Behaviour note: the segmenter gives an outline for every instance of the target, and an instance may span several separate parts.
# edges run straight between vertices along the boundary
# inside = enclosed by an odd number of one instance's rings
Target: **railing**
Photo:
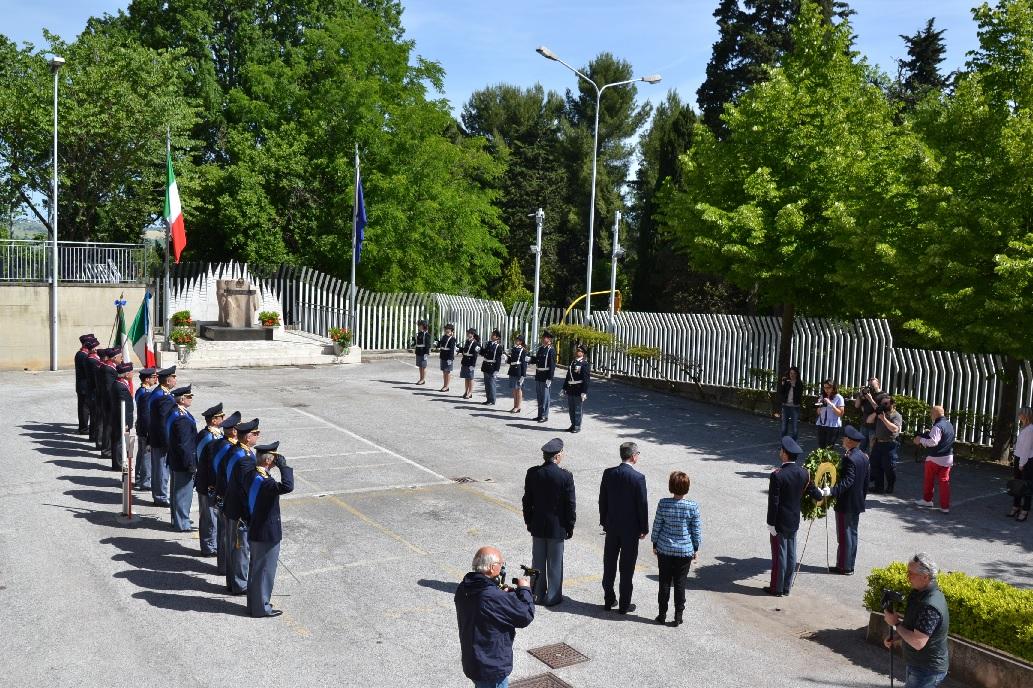
[[[74,242],[58,241],[58,279],[62,282],[97,283],[134,283],[146,280],[146,247],[141,244]],[[53,248],[50,242],[43,240],[2,239],[0,243],[0,282],[50,282],[52,277],[51,257]]]

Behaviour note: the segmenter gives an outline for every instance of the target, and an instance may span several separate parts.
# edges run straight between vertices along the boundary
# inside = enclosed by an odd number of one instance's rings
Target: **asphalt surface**
[[[903,462],[896,496],[873,496],[861,521],[857,576],[827,574],[826,550],[834,558],[834,524],[820,521],[800,532],[802,571],[790,598],[764,596],[770,556],[765,520],[767,476],[777,461],[777,425],[768,419],[606,381],[592,385],[582,434],[568,436],[564,402],[557,392],[550,423],[535,424],[533,394],[518,417],[504,395],[496,407],[485,407],[479,381],[473,401],[460,399],[460,384],[441,394],[436,370],[427,386],[415,387],[416,371],[407,361],[385,360],[360,366],[196,371],[180,380],[194,385],[198,410],[219,402],[261,419],[262,441],[277,440],[296,471],[297,490],[282,501],[285,533],[273,601],[282,617],[251,620],[240,597],[228,596],[211,560],[198,557],[197,535],[171,532],[167,513],[139,492],[134,523],[121,521],[119,479],[74,430],[73,373],[0,373],[0,430],[5,438],[3,516],[0,522],[0,682],[6,686],[137,686],[144,682],[182,686],[250,685],[281,686],[463,686],[452,594],[479,545],[500,546],[513,570],[530,560],[531,541],[519,513],[524,472],[540,460],[539,447],[552,436],[563,437],[578,493],[578,525],[566,551],[565,604],[538,611],[532,626],[517,633],[513,680],[549,671],[526,650],[565,641],[590,659],[553,672],[573,686],[664,686],[679,682],[710,686],[886,686],[889,656],[863,641],[865,571],[924,549],[944,568],[1033,586],[1033,526],[1002,517],[1011,503],[1004,494],[1005,469],[961,462],[953,473],[954,504],[951,514],[915,507],[921,464]],[[656,561],[644,545],[635,582],[636,612],[625,617],[600,609],[602,541],[596,500],[602,470],[619,462],[616,447],[625,440],[638,441],[652,509],[665,492],[670,470],[687,470],[704,519],[703,546],[690,578],[685,624],[678,629],[656,626]]]

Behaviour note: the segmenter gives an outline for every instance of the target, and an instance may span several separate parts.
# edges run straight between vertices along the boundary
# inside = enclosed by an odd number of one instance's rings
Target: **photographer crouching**
[[[907,598],[906,609],[903,617],[891,609],[884,596],[884,619],[891,628],[890,636],[884,640],[884,646],[892,651],[895,646],[902,645],[906,668],[906,679],[905,688],[935,688],[943,682],[949,669],[948,643],[949,617],[946,601],[936,582],[938,569],[926,553],[917,553],[908,563],[908,580],[912,589]]]
[[[516,589],[508,589],[505,585],[506,566],[500,550],[492,547],[481,547],[473,558],[472,571],[465,576],[455,593],[455,601],[464,673],[474,684],[475,688],[507,688],[509,675],[513,666],[512,644],[515,637],[515,629],[527,627],[533,620],[535,611],[530,578],[524,577],[512,579]]]

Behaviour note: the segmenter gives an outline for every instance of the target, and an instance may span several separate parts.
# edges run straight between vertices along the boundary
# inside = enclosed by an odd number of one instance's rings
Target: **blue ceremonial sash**
[[[168,418],[166,422],[166,426],[165,430],[166,434],[166,443],[168,446],[171,442],[171,430],[173,423],[177,417],[182,416],[182,412],[177,408],[170,413]]]
[[[231,478],[232,471],[235,465],[240,459],[244,455],[245,451],[239,447],[236,448],[240,451],[234,452],[234,454],[227,463],[226,472],[226,479],[228,482]]]
[[[197,445],[195,454],[196,458],[200,460],[202,453],[204,449],[215,437],[209,432],[207,432],[203,440]]]
[[[249,490],[248,501],[249,515],[253,514],[258,495],[263,481],[264,480],[261,475],[256,475]]]
[[[218,473],[219,466],[222,459],[229,450],[235,446],[231,443],[227,441],[227,444],[218,451],[215,455],[213,459],[213,472]]]

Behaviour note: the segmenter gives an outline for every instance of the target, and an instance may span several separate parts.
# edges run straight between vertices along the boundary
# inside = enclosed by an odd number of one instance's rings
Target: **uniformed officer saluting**
[[[225,418],[221,424],[223,437],[210,443],[202,454],[202,463],[205,467],[209,500],[215,503],[217,514],[217,526],[216,539],[217,555],[216,566],[217,574],[225,576],[227,571],[227,565],[231,548],[230,524],[222,510],[226,484],[223,470],[227,455],[238,448],[236,427],[241,421],[241,413],[237,411]]]
[[[497,328],[491,332],[489,342],[482,348],[483,362],[481,368],[483,374],[486,398],[485,405],[496,405],[496,377],[501,365],[501,360],[504,354],[504,350],[500,344],[501,334]]]
[[[569,365],[563,389],[568,401],[568,408],[571,424],[567,431],[574,433],[580,432],[582,420],[582,405],[586,398],[590,379],[590,365],[586,357],[587,347],[580,343],[575,350],[575,357]]]
[[[270,601],[276,572],[282,532],[279,502],[279,495],[293,491],[293,470],[287,464],[285,457],[277,453],[279,442],[256,446],[257,464],[245,479],[249,520],[248,536],[251,552],[247,598],[249,614],[253,617],[279,616],[282,612],[271,607]],[[274,464],[280,472],[280,482],[276,481],[269,473]]]
[[[457,347],[457,342],[454,336],[454,325],[450,324],[445,324],[443,336],[439,340],[437,344],[439,350],[440,366],[443,376],[443,387],[438,391],[448,392],[449,388],[450,378]]]
[[[199,508],[199,539],[201,556],[209,557],[218,555],[216,546],[218,512],[214,497],[209,498],[209,490],[212,485],[211,460],[211,453],[206,450],[224,435],[220,424],[224,421],[223,404],[220,403],[205,410],[202,414],[207,424],[197,435],[195,452],[197,461],[194,479],[194,488],[197,493]]]
[[[416,384],[421,385],[426,384],[426,372],[430,350],[432,345],[431,335],[429,333],[429,326],[426,320],[422,319],[418,321],[418,329],[413,341],[416,360],[416,364],[419,370],[420,377]]]
[[[192,389],[190,385],[173,390],[172,394],[176,405],[168,415],[166,423],[166,434],[168,438],[167,460],[171,475],[171,521],[173,529],[183,533],[191,531],[192,525],[189,517],[193,494],[193,479],[196,468],[196,445],[197,431],[196,422],[189,410],[193,397]]]
[[[548,420],[551,401],[551,394],[550,389],[556,366],[556,353],[553,347],[553,338],[551,332],[545,331],[542,335],[542,344],[538,349],[535,356],[536,371],[535,375],[538,410],[537,422],[544,422]]]
[[[789,595],[796,572],[796,538],[801,518],[801,499],[806,490],[816,499],[821,499],[821,492],[813,486],[809,486],[810,478],[808,471],[795,462],[803,452],[797,442],[788,435],[782,438],[780,452],[781,466],[770,473],[769,484],[767,518],[772,560],[772,568],[769,586],[764,587],[764,591],[770,595],[778,596]]]
[[[466,399],[472,398],[473,394],[473,387],[476,370],[476,363],[478,355],[480,351],[480,339],[477,331],[473,328],[469,328],[466,332],[466,340],[460,349],[462,354],[461,363],[461,377],[464,381],[464,393],[461,398]]]
[[[510,413],[520,413],[522,409],[523,391],[522,386],[527,373],[527,367],[531,357],[527,350],[523,336],[517,336],[513,348],[506,354],[509,362],[508,377],[513,394],[514,406]]]

